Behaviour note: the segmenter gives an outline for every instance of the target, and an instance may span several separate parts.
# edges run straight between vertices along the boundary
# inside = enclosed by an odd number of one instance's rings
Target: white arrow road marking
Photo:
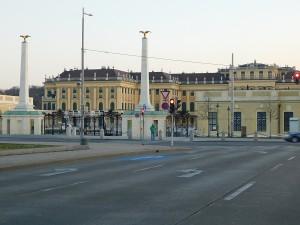
[[[296,158],[296,156],[294,156],[290,158],[287,160],[290,161]]]
[[[228,201],[233,199],[243,192],[250,188],[251,187],[257,182],[253,181],[249,183],[236,190],[236,191],[229,195],[224,198],[224,200]]]
[[[202,170],[194,169],[186,169],[184,170],[179,170],[178,172],[186,173],[186,174],[178,176],[176,177],[183,178],[189,178],[202,173],[203,172]]]
[[[55,169],[55,171],[50,173],[42,174],[39,176],[44,176],[48,177],[49,176],[53,176],[62,174],[74,172],[78,170],[79,169],[73,168],[64,168],[62,169]]]

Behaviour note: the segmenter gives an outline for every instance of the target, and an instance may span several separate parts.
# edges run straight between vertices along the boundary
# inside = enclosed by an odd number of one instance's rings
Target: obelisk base
[[[153,123],[156,128],[155,137],[156,140],[158,140],[159,134],[161,134],[162,139],[166,139],[166,124],[167,112],[161,111],[145,112],[143,116],[140,112],[136,112],[132,111],[134,112],[126,112],[122,117],[122,136],[126,137],[129,139],[151,140],[151,133],[150,128]]]
[[[26,111],[12,110],[14,111],[9,111],[5,112],[2,116],[2,134],[5,135],[40,135],[44,133],[44,115],[39,111]]]

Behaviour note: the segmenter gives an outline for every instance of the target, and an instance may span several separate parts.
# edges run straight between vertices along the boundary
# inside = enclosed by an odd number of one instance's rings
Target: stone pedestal
[[[44,128],[44,115],[39,111],[7,111],[9,112],[5,112],[2,116],[2,134],[5,135],[39,135],[43,134]]]
[[[145,112],[143,117],[139,112],[131,112],[125,113],[122,117],[122,134],[123,136],[128,138],[129,139],[141,139],[150,140],[151,138],[151,133],[150,128],[152,124],[154,124],[156,128],[156,135],[158,138],[158,134],[161,133],[161,137],[163,140],[166,136],[166,121],[167,113],[162,111],[156,112],[158,111],[153,111],[155,112]]]

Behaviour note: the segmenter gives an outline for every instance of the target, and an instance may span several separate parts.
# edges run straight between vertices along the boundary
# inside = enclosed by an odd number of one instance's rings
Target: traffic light
[[[169,103],[170,103],[169,111],[170,113],[174,113],[175,111],[175,100],[174,99],[170,99]]]
[[[300,74],[300,72],[299,71],[295,71],[293,75],[293,79],[295,80],[296,84],[299,84]]]

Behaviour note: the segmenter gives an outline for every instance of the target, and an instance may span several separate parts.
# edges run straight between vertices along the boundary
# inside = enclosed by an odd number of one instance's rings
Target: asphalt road
[[[245,143],[237,146],[222,146],[218,145],[202,146],[192,145],[193,149],[188,151],[164,154],[127,156],[81,161],[0,172],[0,224],[61,225],[200,225],[300,225],[300,198],[299,194],[300,180],[300,144],[279,145],[270,143],[268,145]]]

